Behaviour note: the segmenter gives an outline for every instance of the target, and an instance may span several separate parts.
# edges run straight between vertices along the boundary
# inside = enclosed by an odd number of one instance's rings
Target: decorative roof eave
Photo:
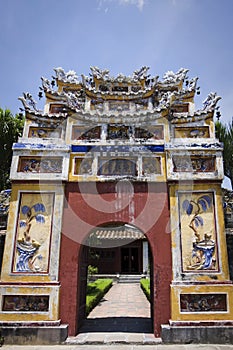
[[[182,100],[182,102],[189,101],[194,99],[195,93],[196,92],[195,89],[191,91],[185,90],[183,90],[175,92],[175,96],[176,100]]]
[[[42,111],[35,111],[31,110],[29,111],[27,110],[25,114],[26,119],[28,119],[34,121],[39,124],[42,123],[52,124],[56,125],[60,125],[60,123],[64,121],[68,116],[68,114],[67,113],[63,113],[53,114],[42,113]]]
[[[198,110],[200,111],[195,111],[194,114],[182,113],[174,113],[172,118],[171,121],[172,124],[177,124],[192,123],[200,121],[204,121],[208,119],[213,119],[213,117],[214,111],[210,111]]]
[[[123,92],[117,93],[119,92],[114,92],[106,91],[108,92],[99,91],[94,88],[86,88],[85,91],[87,96],[96,98],[100,97],[104,99],[114,99],[114,100],[118,98],[125,97],[130,98],[128,99],[143,98],[150,97],[154,92],[155,91],[155,87],[146,88],[142,90],[140,90],[136,92],[131,91],[127,92]]]
[[[174,90],[179,91],[182,87],[183,82],[181,81],[174,82],[168,83],[160,81],[157,84],[158,89],[164,91],[169,91]]]
[[[98,111],[82,111],[84,110],[76,111],[72,116],[78,119],[86,122],[109,123],[129,123],[136,122],[141,123],[155,120],[161,118],[168,118],[169,113],[169,109],[164,107],[160,109],[148,111],[149,110],[132,112],[131,113],[124,111],[119,115],[119,113],[109,112],[102,113]]]
[[[66,101],[66,99],[64,95],[64,92],[52,91],[48,91],[44,93],[46,94],[45,95],[46,99],[55,100],[55,101],[59,100],[59,101],[63,100],[61,101]]]

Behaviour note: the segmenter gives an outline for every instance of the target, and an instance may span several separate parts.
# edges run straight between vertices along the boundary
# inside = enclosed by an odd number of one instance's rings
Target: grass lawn
[[[150,303],[150,279],[144,278],[140,280],[140,284],[142,289],[148,300]]]
[[[113,280],[111,279],[97,279],[96,281],[88,283],[87,286],[86,305],[86,317],[90,312],[100,301],[107,292],[112,286]]]

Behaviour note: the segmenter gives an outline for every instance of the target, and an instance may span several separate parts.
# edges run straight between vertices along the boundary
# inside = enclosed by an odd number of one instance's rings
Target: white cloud
[[[117,2],[120,5],[133,5],[137,7],[140,11],[142,11],[145,4],[146,0],[98,0],[98,10],[100,10],[107,3]],[[107,12],[106,9],[105,7],[105,12]],[[107,9],[108,11],[108,8]]]
[[[145,4],[145,0],[119,0],[119,3],[122,4],[136,5],[140,11],[142,11]]]

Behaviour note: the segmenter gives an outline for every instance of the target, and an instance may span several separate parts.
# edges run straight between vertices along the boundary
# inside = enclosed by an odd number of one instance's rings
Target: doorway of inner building
[[[79,311],[84,310],[86,306],[86,294],[84,295],[82,291],[88,291],[87,286],[88,282],[103,278],[113,278],[113,286],[108,293],[100,302],[96,308],[80,322],[80,318],[85,313],[79,314],[79,328],[78,333],[89,332],[124,332],[153,333],[152,318],[152,306],[143,293],[140,283],[141,278],[147,279],[149,286],[154,284],[151,281],[152,272],[150,267],[153,266],[151,259],[150,248],[146,237],[142,231],[131,225],[123,223],[108,223],[92,230],[83,244],[80,267],[82,265],[81,274],[79,277],[80,284],[80,292]],[[86,265],[88,271],[88,266],[96,267],[96,274],[91,276],[84,276],[84,266]],[[137,301],[138,297],[141,301]],[[113,308],[112,313],[110,308]],[[138,305],[134,304],[138,302]]]
[[[139,247],[124,247],[122,248],[121,249],[121,272],[124,274],[134,274],[142,272],[140,268],[139,270],[140,263],[139,258],[140,258],[139,253]]]

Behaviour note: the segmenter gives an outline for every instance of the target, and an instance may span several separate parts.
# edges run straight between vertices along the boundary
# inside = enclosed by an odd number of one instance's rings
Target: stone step
[[[143,276],[141,274],[139,275],[120,275],[118,279],[118,282],[121,283],[140,283],[140,281]]]
[[[108,333],[95,332],[91,333],[84,333],[80,334],[75,337],[69,337],[63,344],[70,345],[114,345],[118,344],[125,345],[123,344],[140,345],[150,345],[154,346],[162,343],[162,338],[155,338],[153,334],[147,333],[130,333],[120,332]]]

